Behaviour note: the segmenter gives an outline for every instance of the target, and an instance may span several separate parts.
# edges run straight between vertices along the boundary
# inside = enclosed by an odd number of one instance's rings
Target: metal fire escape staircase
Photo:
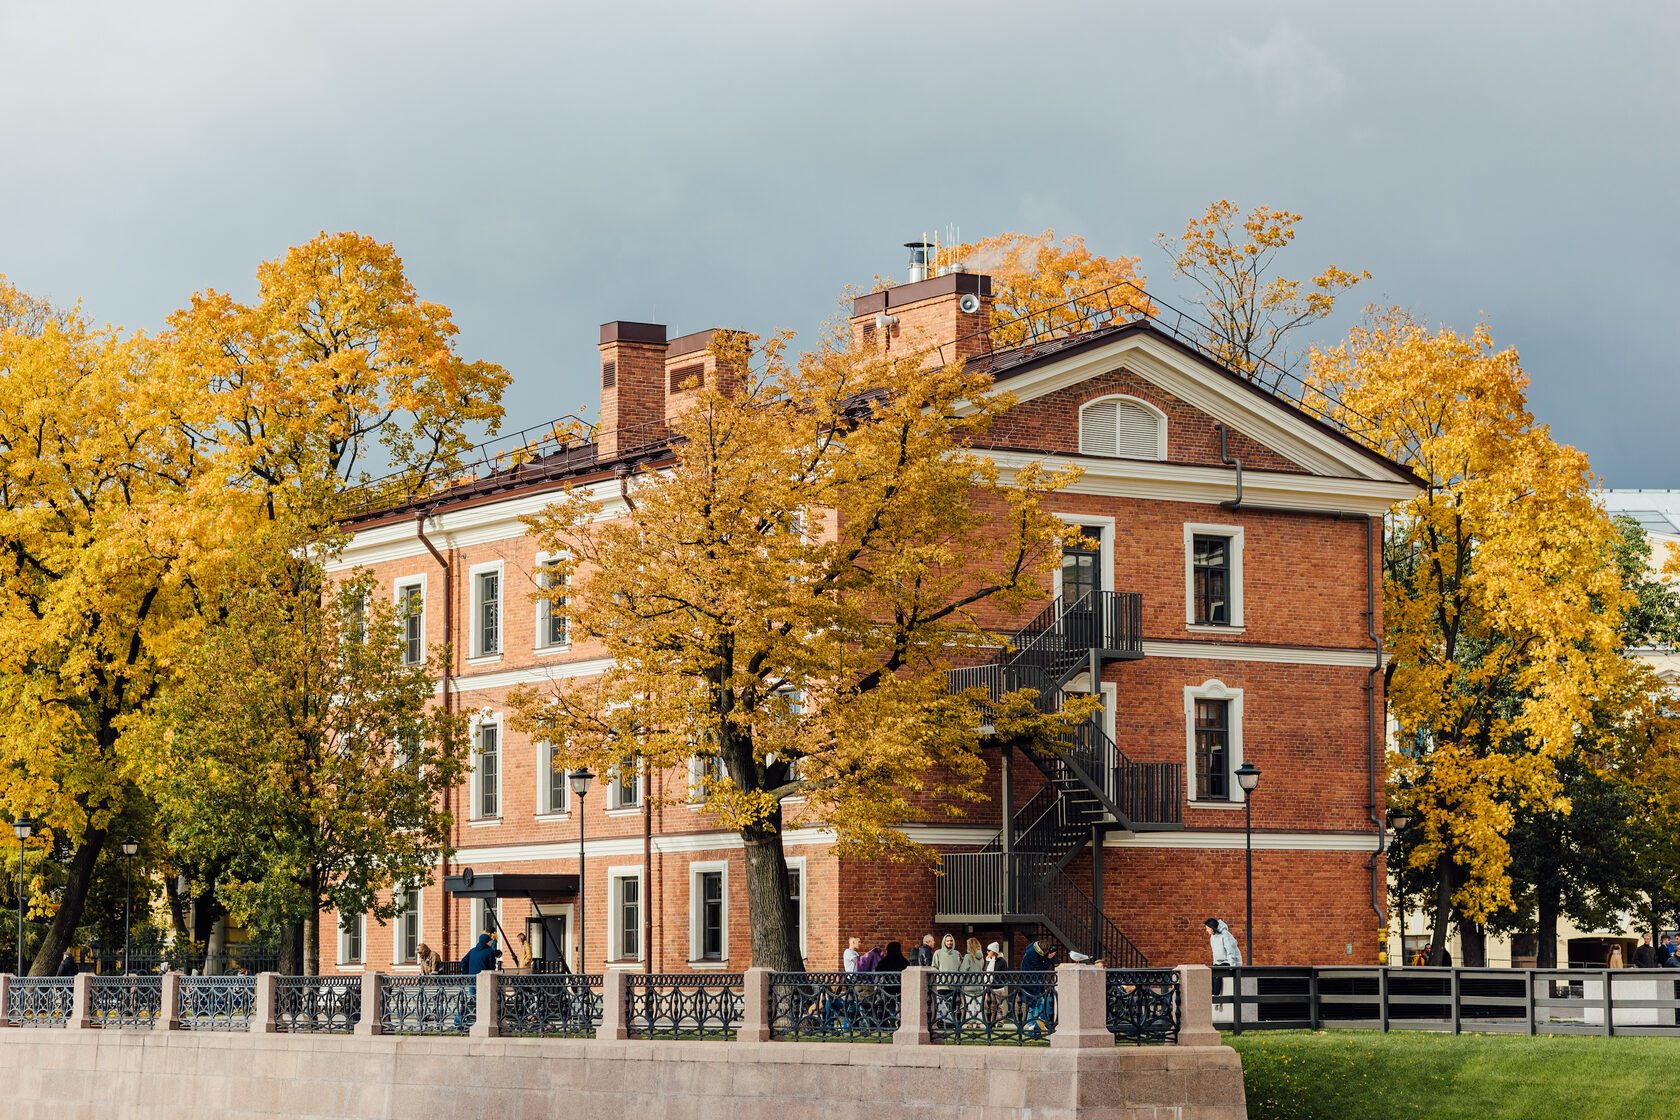
[[[937,920],[945,923],[996,924],[1051,936],[1064,945],[1103,959],[1111,967],[1140,967],[1148,962],[1102,910],[1101,835],[1115,829],[1142,832],[1182,828],[1183,764],[1132,762],[1121,753],[1095,718],[1070,728],[1055,743],[1019,747],[1047,780],[1024,804],[1012,805],[1011,744],[1004,743],[1003,797],[1006,820],[998,834],[977,852],[945,853],[937,889]],[[1085,672],[1095,689],[1106,661],[1141,659],[1141,596],[1134,593],[1093,592],[1068,605],[1058,598],[988,662],[950,671],[952,691],[981,688],[994,700],[1008,693],[1032,688],[1040,712],[1058,712],[1066,702],[1065,684]],[[1093,888],[1088,895],[1068,875],[1065,868],[1090,846]]]

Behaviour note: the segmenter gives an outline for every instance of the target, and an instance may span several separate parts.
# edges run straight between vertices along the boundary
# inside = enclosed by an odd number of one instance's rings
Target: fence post
[[[1390,1029],[1390,977],[1388,969],[1379,969],[1379,1010],[1380,1028],[1383,1033],[1388,1033]]]
[[[771,969],[756,966],[746,969],[743,975],[743,1006],[741,1023],[736,1034],[736,1042],[768,1042],[771,1034]]]
[[[901,972],[901,1022],[892,1039],[893,1045],[930,1045],[932,1041],[928,1025],[928,978],[933,970],[924,966],[910,966]]]
[[[1450,969],[1450,992],[1452,1033],[1456,1035],[1461,1033],[1461,978],[1459,968],[1455,966]]]
[[[1242,966],[1237,966],[1231,969],[1233,989],[1233,1034],[1240,1035],[1243,1031],[1243,1019],[1242,1015],[1243,1003]]]
[[[381,1020],[382,1016],[383,974],[376,971],[363,973],[360,1017],[352,1033],[359,1036],[376,1036],[382,1033]]]
[[[1604,969],[1603,974],[1603,1000],[1604,1036],[1609,1037],[1613,1035],[1613,1005],[1611,988],[1613,973],[1611,969]]]
[[[180,1030],[179,1007],[180,988],[183,972],[169,971],[164,973],[161,979],[160,1008],[159,1017],[154,1025],[154,1029],[170,1031]]]
[[[79,973],[74,977],[71,1015],[66,1025],[67,1029],[74,1030],[92,1029],[92,975],[87,973]]]
[[[1311,1029],[1316,1030],[1320,1029],[1321,1024],[1320,1005],[1319,975],[1316,967],[1309,967],[1308,972],[1309,996],[1309,1011],[1308,1018]]]
[[[476,975],[475,1002],[475,1016],[473,1024],[469,1030],[469,1036],[477,1038],[491,1038],[499,1036],[499,975],[494,969],[485,969]]]
[[[1526,973],[1526,999],[1527,1033],[1531,1036],[1537,1036],[1536,994],[1535,990],[1536,982],[1536,971],[1530,968]]]
[[[10,1003],[10,989],[12,977],[10,973],[0,973],[0,1029],[12,1026],[9,1015]]]
[[[1179,981],[1178,1030],[1177,1045],[1218,1046],[1221,1041],[1219,1033],[1212,1023],[1212,971],[1210,967],[1181,965],[1177,970]]]
[[[603,978],[603,1001],[602,1020],[596,1034],[596,1039],[624,1040],[628,1038],[627,1018],[628,974],[623,970],[606,969]]]
[[[1111,1050],[1115,1045],[1115,1035],[1107,1028],[1107,973],[1086,964],[1061,964],[1055,971],[1057,1023],[1050,1037],[1051,1048],[1106,1048]]]
[[[256,974],[252,1016],[249,1025],[249,1033],[277,1033],[276,1017],[277,973],[265,971]]]

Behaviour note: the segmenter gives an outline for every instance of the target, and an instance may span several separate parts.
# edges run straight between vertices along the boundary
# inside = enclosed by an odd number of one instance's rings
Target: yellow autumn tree
[[[561,555],[574,589],[565,602],[576,635],[603,644],[611,667],[590,682],[520,690],[510,697],[518,727],[555,745],[559,763],[624,775],[638,767],[684,775],[697,766],[703,808],[744,840],[753,963],[781,970],[803,967],[788,915],[783,830],[792,824],[833,829],[841,854],[908,858],[912,850],[898,826],[931,800],[958,812],[984,774],[974,701],[947,693],[946,665],[998,639],[983,626],[983,611],[1014,612],[1045,591],[1068,529],[1042,508],[1043,496],[1073,478],[1024,467],[1006,484],[993,463],[967,450],[1009,400],[990,394],[990,378],[954,367],[924,367],[921,355],[888,358],[834,341],[794,361],[776,337],[765,339],[738,395],[701,386],[695,404],[674,421],[673,462],[602,489],[575,489],[528,522],[544,547]],[[1053,722],[1086,716],[1038,717],[1016,696],[997,717],[999,732],[1029,736]],[[724,366],[748,370],[748,336],[733,336],[716,350]]]
[[[1035,235],[1007,233],[941,250],[936,260],[941,267],[960,263],[965,269],[990,275],[993,283],[992,343],[997,349],[1077,333],[1113,321],[1153,315],[1155,309],[1144,288],[1144,278],[1137,268],[1140,257],[1104,257],[1090,250],[1081,236],[1072,235],[1056,240],[1054,229]]]
[[[75,931],[110,824],[133,799],[137,760],[124,747],[129,725],[168,683],[174,660],[201,628],[200,595],[216,581],[215,562],[248,521],[250,504],[206,454],[199,433],[214,425],[213,404],[169,364],[167,352],[151,338],[91,327],[75,312],[32,316],[26,329],[0,330],[0,802],[45,824],[43,840],[70,852],[66,882],[32,972],[50,972]]]
[[[1228,199],[1211,203],[1203,216],[1190,219],[1180,237],[1158,234],[1157,243],[1171,257],[1175,273],[1198,287],[1198,301],[1208,320],[1201,328],[1203,344],[1223,363],[1274,389],[1293,364],[1284,341],[1300,327],[1331,314],[1338,294],[1371,275],[1367,272],[1351,272],[1332,266],[1305,282],[1273,274],[1277,254],[1294,240],[1301,215],[1260,205],[1245,215]]]
[[[1411,809],[1420,841],[1406,854],[1410,867],[1436,866],[1435,958],[1439,961],[1451,915],[1478,922],[1511,904],[1508,840],[1515,808],[1567,808],[1556,765],[1600,703],[1615,695],[1624,677],[1616,626],[1627,599],[1615,561],[1616,527],[1592,500],[1586,456],[1554,441],[1525,405],[1526,381],[1515,350],[1497,350],[1485,323],[1466,335],[1445,328],[1433,333],[1402,311],[1375,312],[1341,347],[1311,353],[1311,380],[1358,416],[1355,427],[1378,451],[1411,467],[1425,482],[1422,492],[1392,513],[1384,554],[1384,608],[1389,662],[1385,682],[1398,736],[1390,761],[1397,796]]]

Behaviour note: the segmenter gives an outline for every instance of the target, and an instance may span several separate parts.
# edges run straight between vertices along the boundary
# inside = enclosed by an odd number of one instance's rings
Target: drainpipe
[[[1375,624],[1374,518],[1367,516],[1366,523],[1367,608],[1368,635],[1373,643],[1375,659],[1365,686],[1367,697],[1368,777],[1368,816],[1376,831],[1376,846],[1370,859],[1372,907],[1381,926],[1386,930],[1387,920],[1386,910],[1380,903],[1380,886],[1378,858],[1386,849],[1386,823],[1377,812],[1376,792],[1377,760],[1377,728],[1376,681],[1383,668],[1383,654],[1382,641]]]
[[[1224,501],[1219,504],[1224,508],[1236,509],[1242,506],[1243,497],[1242,468],[1241,461],[1229,455],[1227,444],[1227,427],[1222,424],[1216,424],[1215,428],[1219,435],[1221,464],[1229,466],[1234,466],[1236,471],[1236,495],[1234,499]]]
[[[652,830],[653,774],[651,767],[644,760],[643,769],[643,833],[644,877],[647,887],[644,891],[643,918],[644,931],[643,941],[644,972],[651,974],[654,970],[653,909],[651,903],[653,896]]]
[[[444,714],[449,715],[452,706],[451,672],[453,657],[453,607],[452,566],[427,537],[424,522],[427,514],[420,512],[415,517],[417,539],[421,542],[443,570],[444,641],[451,654],[443,661],[442,681]],[[451,906],[446,895],[443,900],[441,923],[441,940],[446,958],[450,956],[449,940]],[[446,813],[450,811],[451,791],[447,787],[443,794],[443,808]],[[448,871],[448,860],[444,859],[443,870],[446,876]]]

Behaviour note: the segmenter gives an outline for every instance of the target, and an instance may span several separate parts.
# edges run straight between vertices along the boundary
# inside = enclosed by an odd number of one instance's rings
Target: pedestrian
[[[79,972],[79,967],[70,951],[66,949],[57,970],[56,975],[60,977],[74,976]]]
[[[1224,921],[1216,918],[1207,918],[1204,923],[1208,935],[1214,969],[1231,967],[1240,968],[1243,963],[1240,949],[1235,938]],[[1214,994],[1220,994],[1223,990],[1223,977],[1215,973],[1214,980]]]
[[[939,948],[933,951],[930,961],[932,968],[938,972],[958,972],[962,970],[962,956],[956,947],[954,935],[945,934]]]
[[[464,975],[476,975],[483,971],[494,971],[497,953],[493,943],[495,938],[487,931],[479,936],[476,946],[468,951],[461,961],[462,971]]]
[[[844,972],[853,973],[860,971],[859,962],[861,955],[860,950],[861,938],[855,935],[848,938],[847,947],[843,954],[842,966]]]
[[[417,946],[416,959],[423,975],[435,974],[438,970],[440,960],[436,952],[430,948],[428,944],[422,942]]]
[[[1047,997],[1047,986],[1042,979],[1024,980],[1019,987],[1023,1003],[1023,1019],[1031,1037],[1040,1037],[1046,1029]],[[1053,971],[1055,964],[1054,959],[1057,950],[1053,943],[1047,947],[1042,941],[1033,941],[1023,956],[1020,968],[1021,973],[1047,973]]]
[[[921,943],[913,952],[909,958],[909,963],[914,966],[927,967],[933,966],[935,941],[934,936],[930,933],[925,935]]]
[[[1620,943],[1615,943],[1611,947],[1607,956],[1606,964],[1608,968],[1617,969],[1625,967],[1622,947]]]
[[[971,936],[967,939],[966,948],[960,966],[960,971],[982,981],[986,968],[986,955],[978,938]],[[978,1004],[985,991],[984,982],[964,985],[963,989],[965,1006],[964,1011],[965,1018],[974,1017],[978,1011]]]
[[[1008,961],[999,942],[995,941],[987,945],[985,952],[984,967],[986,995],[986,1007],[985,1012],[988,1023],[996,1020],[1005,1004],[1008,993],[1006,987],[996,973],[1008,971]]]
[[[985,971],[986,956],[978,937],[970,936],[966,943],[966,950],[961,961],[960,970],[964,972],[979,973]]]
[[[871,972],[878,971],[883,954],[880,946],[873,946],[859,957],[858,972]]]
[[[1673,939],[1670,934],[1665,933],[1661,936],[1658,946],[1659,966],[1666,966],[1669,960],[1675,954],[1675,947],[1673,943]]]
[[[910,962],[903,953],[901,943],[897,941],[889,941],[885,952],[874,969],[877,972],[902,972],[905,968],[910,966]]]
[[[513,953],[513,962],[515,968],[520,967],[522,958],[528,964],[530,960],[529,941],[528,935],[522,931],[515,935],[514,943],[510,945],[510,949]]]
[[[1632,959],[1633,966],[1637,968],[1654,968],[1659,967],[1661,962],[1657,951],[1652,942],[1652,936],[1649,932],[1642,935],[1642,942],[1634,951]]]
[[[1675,952],[1664,962],[1663,967],[1670,968],[1680,969],[1680,948],[1677,948]]]
[[[954,935],[946,934],[942,939],[939,948],[932,953],[931,968],[938,973],[961,973],[963,959],[956,947]],[[936,986],[935,997],[935,1015],[937,1023],[947,1026],[954,1025],[956,1012],[955,1003],[956,986],[942,983]]]

